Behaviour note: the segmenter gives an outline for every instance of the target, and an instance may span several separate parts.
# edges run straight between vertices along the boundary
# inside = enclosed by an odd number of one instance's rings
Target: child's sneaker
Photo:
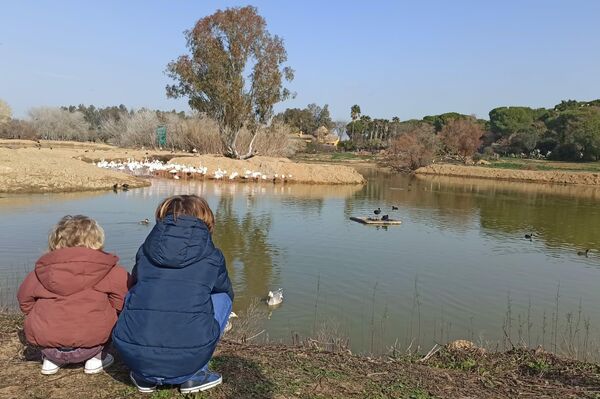
[[[142,379],[142,378],[137,376],[132,372],[130,372],[129,377],[130,375],[130,380],[131,380],[138,390],[139,392],[144,393],[151,393],[155,391],[157,386],[156,384],[147,381]]]
[[[94,374],[98,373],[102,371],[106,368],[113,364],[114,360],[113,356],[107,353],[103,359],[95,357],[89,359],[85,362],[84,371],[87,374]]]
[[[184,383],[180,384],[180,392],[183,394],[193,393],[210,389],[222,383],[222,376],[215,372],[205,371],[207,372],[201,371],[189,380]]]
[[[43,361],[41,373],[45,375],[51,375],[57,373],[60,368],[61,367],[57,365],[53,363],[53,362],[46,358],[44,358]]]

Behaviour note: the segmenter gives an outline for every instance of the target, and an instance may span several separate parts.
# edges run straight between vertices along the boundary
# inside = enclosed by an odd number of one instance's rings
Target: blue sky
[[[563,99],[591,100],[600,96],[600,1],[591,0],[555,1],[550,0],[492,1],[251,1],[77,1],[4,1],[0,15],[0,97],[11,105],[16,116],[24,117],[30,107],[45,105],[53,106],[84,103],[103,106],[123,104],[134,107],[188,110],[186,100],[166,99],[164,87],[169,81],[163,72],[167,63],[186,51],[182,31],[192,27],[196,20],[221,8],[252,3],[266,19],[270,32],[284,37],[290,66],[296,70],[296,78],[289,87],[298,95],[277,108],[302,107],[309,103],[329,104],[334,119],[349,119],[349,107],[357,102],[364,113],[377,117],[421,118],[425,115],[453,111],[486,117],[491,108],[504,105],[551,106]]]

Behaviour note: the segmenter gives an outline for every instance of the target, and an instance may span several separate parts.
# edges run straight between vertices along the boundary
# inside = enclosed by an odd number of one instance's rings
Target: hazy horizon
[[[590,100],[600,97],[600,50],[599,2],[578,0],[573,2],[545,1],[487,3],[472,1],[427,1],[416,4],[403,2],[359,3],[310,1],[301,3],[256,1],[251,3],[267,21],[269,32],[283,37],[288,54],[288,63],[296,72],[296,78],[289,87],[298,96],[277,106],[277,110],[305,106],[309,103],[329,104],[333,118],[348,120],[350,105],[359,104],[364,114],[379,118],[399,117],[404,120],[453,111],[486,118],[489,109],[506,105],[550,107],[564,99]],[[197,20],[219,9],[250,3],[234,1],[197,2],[133,1],[125,3],[113,1],[98,3],[46,0],[33,3],[6,3],[0,18],[0,98],[8,102],[15,117],[24,117],[30,107],[87,104],[103,106],[124,104],[128,107],[189,110],[186,100],[166,99],[165,86],[170,81],[163,71],[167,63],[186,51],[183,31],[192,27]]]

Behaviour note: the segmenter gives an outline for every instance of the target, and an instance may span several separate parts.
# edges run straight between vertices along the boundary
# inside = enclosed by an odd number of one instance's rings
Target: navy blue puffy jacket
[[[220,328],[215,319],[210,295],[214,293],[227,293],[233,301],[233,293],[222,252],[214,246],[206,225],[199,219],[189,216],[179,216],[176,221],[170,215],[156,224],[137,253],[133,276],[136,282],[130,290],[124,307],[113,332],[113,343],[126,364],[135,372],[144,376],[172,378],[188,375],[197,371],[210,360],[220,335]]]

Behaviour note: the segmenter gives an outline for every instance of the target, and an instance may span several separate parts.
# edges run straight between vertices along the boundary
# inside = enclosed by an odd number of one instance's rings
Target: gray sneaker
[[[222,383],[222,377],[219,373],[208,371],[207,372],[201,371],[195,375],[189,380],[185,382],[180,385],[180,392],[183,394],[194,393],[207,390],[212,388]]]
[[[130,380],[131,380],[138,390],[139,392],[144,393],[151,393],[155,391],[157,386],[156,384],[147,381],[131,372],[130,371],[129,377],[130,375]]]

